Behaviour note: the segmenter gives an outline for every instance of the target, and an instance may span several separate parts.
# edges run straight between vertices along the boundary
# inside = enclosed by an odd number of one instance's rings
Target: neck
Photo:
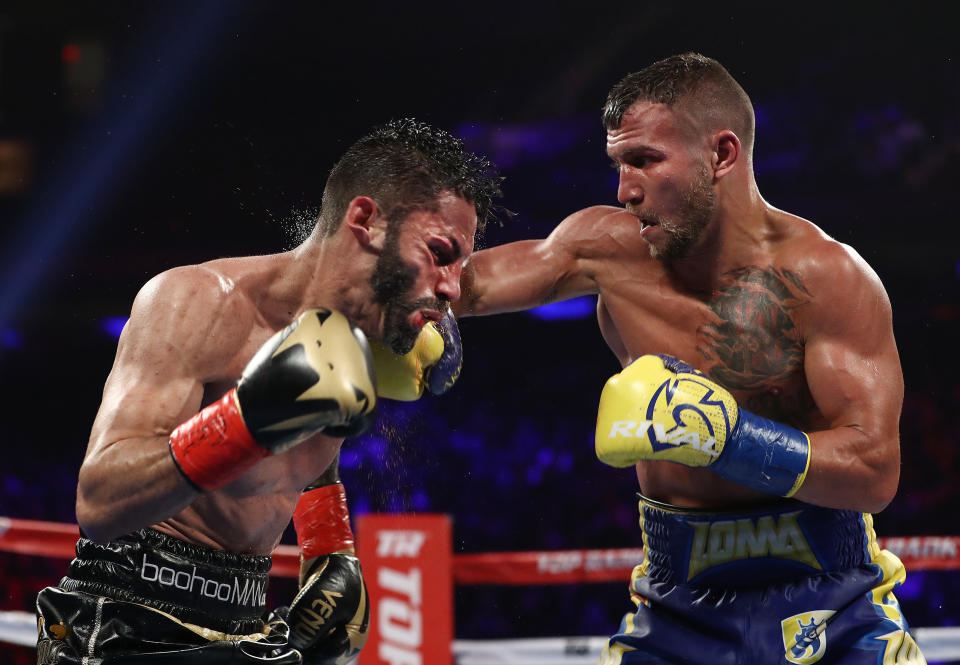
[[[739,194],[721,190],[718,194],[716,213],[698,241],[687,255],[666,264],[666,270],[672,280],[690,290],[698,292],[711,293],[723,285],[725,275],[732,270],[755,263],[760,257],[768,232],[768,214],[770,207],[761,197],[755,185],[739,188]]]
[[[355,246],[347,246],[350,238],[339,232],[327,237],[311,236],[300,245],[289,252],[289,260],[278,283],[278,301],[285,304],[287,317],[291,320],[307,309],[318,307],[327,307],[341,312],[353,323],[357,325],[369,336],[378,336],[381,328],[380,312],[373,302],[369,280],[373,262],[366,255],[358,253]]]

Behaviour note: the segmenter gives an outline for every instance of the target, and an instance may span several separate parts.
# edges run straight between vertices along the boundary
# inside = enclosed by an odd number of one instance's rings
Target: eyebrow
[[[614,161],[625,161],[637,156],[653,156],[659,158],[665,157],[666,152],[648,145],[642,145],[640,146],[634,146],[625,150],[615,159],[608,150],[607,154],[610,159],[614,159]]]

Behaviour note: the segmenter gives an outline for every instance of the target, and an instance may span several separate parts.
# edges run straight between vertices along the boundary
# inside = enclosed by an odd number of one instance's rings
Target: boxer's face
[[[434,210],[414,210],[402,220],[390,224],[383,248],[377,259],[371,279],[375,301],[383,307],[383,340],[395,353],[405,353],[411,349],[422,326],[431,320],[439,321],[448,305],[460,297],[460,279],[464,264],[473,250],[476,227],[476,212],[473,205],[449,192],[438,197]]]
[[[694,120],[681,111],[663,104],[641,101],[632,105],[624,115],[620,127],[607,132],[607,152],[619,173],[618,200],[640,221],[642,238],[648,243],[653,258],[667,261],[687,256],[695,247],[714,216],[717,206],[712,177],[704,158],[705,141]]]

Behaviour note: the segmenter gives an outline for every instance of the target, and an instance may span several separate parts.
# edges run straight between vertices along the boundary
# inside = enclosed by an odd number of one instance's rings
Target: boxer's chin
[[[393,352],[399,355],[405,354],[412,350],[421,328],[413,323],[414,318],[419,319],[419,315],[414,312],[404,311],[398,311],[394,309],[388,312],[384,341]]]

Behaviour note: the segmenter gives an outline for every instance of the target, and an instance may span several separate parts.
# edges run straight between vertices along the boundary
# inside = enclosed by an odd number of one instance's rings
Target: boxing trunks
[[[147,528],[103,545],[81,537],[77,544],[75,557],[58,587],[48,587],[38,594],[38,664],[65,663],[87,665],[111,665],[115,663],[294,664],[301,662],[299,652],[286,646],[288,627],[276,614],[265,612],[266,592],[271,559],[267,556],[247,556],[192,544]]]
[[[793,501],[781,502],[769,508],[716,513],[680,508],[640,497],[640,520],[646,557],[632,573],[630,590],[636,610],[625,615],[618,632],[607,644],[599,664],[655,664],[772,665],[776,664],[911,665],[926,663],[911,634],[892,590],[906,579],[904,567],[895,555],[878,547],[870,514],[824,508]]]

